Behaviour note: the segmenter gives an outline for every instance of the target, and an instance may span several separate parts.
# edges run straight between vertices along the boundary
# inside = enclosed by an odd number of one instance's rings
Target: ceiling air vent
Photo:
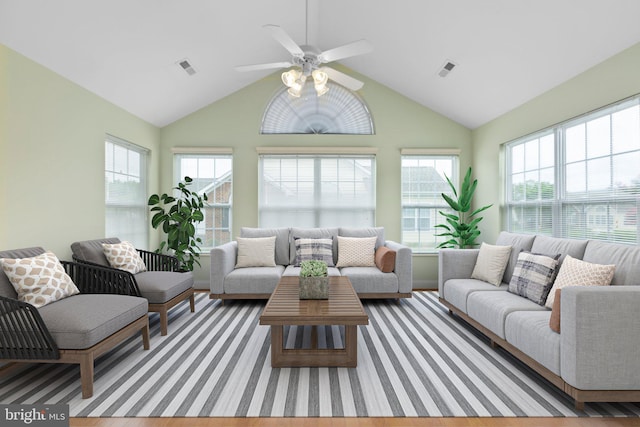
[[[184,59],[180,61],[179,60],[178,64],[189,76],[193,75],[197,72],[196,71],[191,65],[188,59]]]
[[[441,77],[445,77],[458,65],[450,61],[447,61],[441,68],[437,74]]]

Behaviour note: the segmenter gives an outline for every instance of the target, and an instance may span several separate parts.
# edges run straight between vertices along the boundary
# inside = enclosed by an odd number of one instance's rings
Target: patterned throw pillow
[[[78,294],[79,290],[67,274],[56,256],[49,251],[35,257],[18,259],[5,258],[0,260],[3,270],[18,294],[18,300],[31,304],[37,308],[72,295]]]
[[[546,301],[545,307],[552,309],[555,298],[555,290],[563,288],[567,286],[609,286],[612,280],[615,272],[615,265],[604,265],[591,263],[576,259],[567,254],[563,262],[559,272]]]
[[[329,268],[334,266],[332,249],[333,243],[333,239],[320,239],[302,238],[294,237],[294,242],[296,250],[295,266],[299,267],[302,261],[311,260],[315,260],[324,261]]]
[[[526,298],[540,305],[544,305],[556,275],[560,254],[553,257],[522,251],[518,256],[517,262],[511,280],[509,284],[508,291]]]
[[[104,243],[102,245],[104,253],[111,267],[123,270],[133,274],[141,272],[147,271],[146,266],[133,244],[127,241],[112,244]]]
[[[338,236],[338,259],[336,267],[375,267],[375,247],[377,236],[363,238],[349,237]]]

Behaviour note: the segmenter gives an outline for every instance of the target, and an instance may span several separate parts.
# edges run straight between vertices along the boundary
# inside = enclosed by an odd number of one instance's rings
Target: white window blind
[[[636,244],[640,241],[640,230],[637,223],[637,213],[640,200],[640,96],[632,98],[560,124],[536,137],[523,138],[506,145],[507,170],[506,225],[508,230],[545,234],[570,238],[593,239]],[[536,161],[536,149],[539,155]]]
[[[117,237],[123,240],[131,241],[136,247],[144,249],[148,247],[147,195],[147,162],[148,150],[110,135],[106,135],[105,140],[105,236],[110,237]]]
[[[189,187],[191,191],[207,195],[207,205],[204,210],[205,220],[196,226],[196,237],[200,237],[202,241],[200,248],[203,252],[209,250],[213,247],[231,241],[232,217],[232,154],[195,153],[190,149],[188,153],[174,153],[174,180],[176,184],[187,176],[194,180]]]
[[[375,157],[371,155],[280,155],[260,155],[259,166],[259,226],[264,227],[278,227],[371,226],[375,225]]]
[[[445,174],[458,189],[458,155],[403,155],[401,161],[402,170],[401,185],[402,215],[402,243],[412,248],[415,253],[434,253],[438,244],[446,240],[446,238],[436,236],[440,231],[434,226],[447,220],[438,211],[453,213],[442,197],[442,192],[453,197],[452,191],[446,180]]]

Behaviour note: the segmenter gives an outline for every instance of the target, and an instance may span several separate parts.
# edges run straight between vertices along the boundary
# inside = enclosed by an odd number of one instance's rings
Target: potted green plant
[[[444,231],[436,236],[450,237],[449,239],[439,244],[437,248],[470,248],[477,245],[476,239],[480,234],[477,224],[484,218],[475,216],[481,212],[491,207],[491,205],[484,206],[469,213],[471,209],[473,196],[477,185],[477,179],[471,180],[472,169],[470,166],[461,185],[459,195],[450,179],[445,175],[446,180],[451,188],[455,198],[442,193],[442,197],[456,214],[452,214],[439,211],[440,214],[446,218],[446,223],[434,226]]]
[[[184,182],[179,183],[173,189],[180,193],[177,197],[166,194],[159,195],[155,194],[149,197],[148,205],[153,207],[149,210],[154,214],[151,221],[153,228],[157,229],[161,226],[166,237],[156,252],[170,251],[178,258],[181,268],[185,271],[192,271],[195,263],[200,266],[199,262],[201,238],[196,236],[196,224],[204,220],[203,210],[207,199],[206,193],[201,195],[189,189],[193,181],[190,177],[184,176]]]
[[[308,260],[306,261],[302,261],[300,265],[301,268],[299,277],[300,287],[299,295],[300,299],[328,299],[328,286],[329,282],[328,271],[328,267],[325,262],[317,260]]]

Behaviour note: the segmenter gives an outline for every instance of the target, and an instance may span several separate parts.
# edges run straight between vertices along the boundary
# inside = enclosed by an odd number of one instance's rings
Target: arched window
[[[272,98],[267,107],[264,114],[260,134],[351,134],[370,135],[374,134],[373,121],[366,105],[359,96],[338,84],[328,82],[329,91],[321,96],[317,96],[313,84],[306,84],[299,98],[291,96],[285,86]]]

